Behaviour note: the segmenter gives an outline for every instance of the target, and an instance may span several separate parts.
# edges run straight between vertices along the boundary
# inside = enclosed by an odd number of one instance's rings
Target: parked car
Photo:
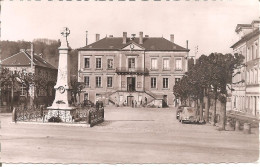
[[[197,117],[196,114],[196,108],[190,107],[184,107],[182,111],[181,113],[180,111],[179,121],[183,123],[198,123],[199,121],[198,115]]]
[[[182,111],[184,107],[187,107],[185,106],[179,106],[176,111],[176,119],[179,119],[180,115],[180,114]]]

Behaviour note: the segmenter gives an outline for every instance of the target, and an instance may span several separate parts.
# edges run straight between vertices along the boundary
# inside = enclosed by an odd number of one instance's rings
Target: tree
[[[186,74],[181,80],[181,81],[174,86],[174,95],[186,99],[190,96],[199,103],[199,110],[200,120],[204,119],[203,118],[203,100],[204,96],[207,98],[206,103],[206,110],[205,115],[206,121],[208,121],[209,113],[209,100],[211,92],[213,92],[215,101],[213,116],[213,123],[215,126],[216,116],[216,104],[217,98],[221,103],[221,115],[222,117],[221,128],[225,130],[226,112],[227,88],[230,88],[232,83],[232,77],[238,73],[233,74],[235,70],[245,66],[243,63],[244,57],[243,55],[235,54],[236,55],[229,54],[213,53],[208,56],[203,55],[198,59],[196,64],[191,68],[189,70]],[[242,80],[238,82],[243,82]]]
[[[189,95],[189,84],[188,77],[186,74],[180,81],[175,84],[173,90],[175,97],[180,98],[180,100],[183,105],[183,102],[186,106],[186,101]]]

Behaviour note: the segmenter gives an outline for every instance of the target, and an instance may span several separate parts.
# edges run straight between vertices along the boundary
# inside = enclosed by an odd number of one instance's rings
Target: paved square
[[[205,163],[238,162],[253,162],[258,159],[259,147],[258,129],[253,129],[253,134],[246,135],[241,132],[227,131],[219,131],[210,125],[182,124],[175,119],[175,108],[166,108],[162,109],[152,108],[123,108],[105,107],[105,122],[92,128],[71,126],[62,126],[35,124],[11,123],[11,114],[0,114],[1,124],[1,144],[2,148],[1,157],[1,161],[5,163],[106,163]]]

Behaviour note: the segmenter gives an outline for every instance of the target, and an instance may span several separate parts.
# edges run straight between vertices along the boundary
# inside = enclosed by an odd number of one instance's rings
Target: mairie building
[[[78,69],[79,73],[78,78],[78,82],[85,82],[85,87],[80,96],[80,100],[89,100],[92,102],[103,101],[105,105],[129,106],[133,106],[153,105],[157,107],[161,107],[175,105],[177,100],[173,94],[173,90],[174,84],[180,80],[187,70],[187,63],[189,50],[188,47],[188,41],[186,49],[174,43],[174,35],[170,35],[170,41],[162,37],[155,37],[143,36],[143,32],[139,32],[139,38],[134,35],[127,37],[127,32],[123,32],[123,37],[115,37],[111,36],[100,39],[100,35],[96,33],[96,42],[90,44],[78,49]]]

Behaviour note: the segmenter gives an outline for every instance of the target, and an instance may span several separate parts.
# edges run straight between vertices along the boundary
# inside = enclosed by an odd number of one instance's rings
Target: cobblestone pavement
[[[253,162],[257,160],[259,156],[259,133],[258,129],[253,129],[250,135],[243,134],[243,132],[227,131],[218,131],[217,128],[210,125],[182,124],[175,119],[175,108],[169,108],[162,109],[154,108],[125,108],[105,107],[105,122],[91,128],[84,127],[47,125],[11,123],[11,114],[0,114],[1,124],[1,143],[2,151],[0,154],[2,162],[25,163],[25,162],[38,163],[140,163],[210,163],[233,162]]]

